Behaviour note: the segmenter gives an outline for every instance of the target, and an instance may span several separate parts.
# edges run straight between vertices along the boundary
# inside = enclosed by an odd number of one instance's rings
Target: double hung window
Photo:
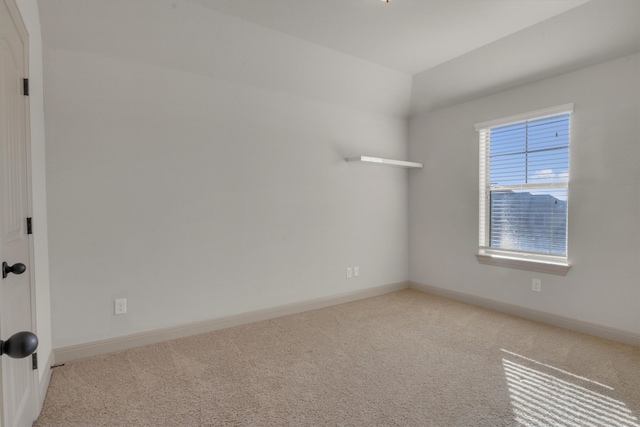
[[[574,107],[570,104],[553,108],[489,122],[477,124],[476,128],[480,136],[480,186],[479,238],[480,254],[503,256],[537,261],[567,263],[567,238],[570,130],[571,111]]]

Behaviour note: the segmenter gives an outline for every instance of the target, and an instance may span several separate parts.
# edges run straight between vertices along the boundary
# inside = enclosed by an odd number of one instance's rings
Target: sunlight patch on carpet
[[[502,351],[518,361],[503,358],[502,361],[514,414],[517,422],[525,426],[621,427],[640,427],[637,417],[627,407],[625,403],[607,395],[613,388],[589,379],[503,349]]]

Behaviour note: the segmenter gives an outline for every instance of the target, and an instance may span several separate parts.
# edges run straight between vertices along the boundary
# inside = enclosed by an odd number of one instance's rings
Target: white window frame
[[[489,144],[487,140],[490,128],[529,120],[538,119],[559,114],[572,113],[575,105],[570,103],[517,115],[475,124],[475,129],[479,134],[479,161],[480,169],[479,178],[479,249],[476,255],[478,262],[485,264],[562,275],[566,275],[570,268],[568,257],[568,238],[567,242],[567,254],[563,256],[550,255],[521,251],[499,249],[489,247],[489,238],[490,210],[488,204],[489,185],[488,180],[488,156]],[[567,188],[568,194],[569,182],[549,184],[549,187],[556,187]],[[569,124],[571,130],[571,116]],[[571,141],[571,134],[568,139]]]

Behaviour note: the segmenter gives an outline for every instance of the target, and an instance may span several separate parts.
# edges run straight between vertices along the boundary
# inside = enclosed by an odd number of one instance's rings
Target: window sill
[[[477,260],[481,264],[490,265],[523,270],[566,276],[566,275],[571,267],[568,263],[552,262],[541,260],[522,258],[515,256],[500,255],[492,254],[479,253],[475,255]]]

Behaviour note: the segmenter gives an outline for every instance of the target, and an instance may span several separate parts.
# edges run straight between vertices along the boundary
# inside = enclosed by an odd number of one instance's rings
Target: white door
[[[27,103],[23,91],[23,79],[26,75],[25,50],[26,34],[13,0],[0,0],[0,262],[7,262],[9,266],[21,262],[28,270],[23,274],[9,274],[0,281],[0,339],[6,340],[16,332],[32,330],[30,252],[26,223],[28,214],[27,149]],[[31,357],[13,359],[4,354],[1,358],[0,374],[2,379],[1,420],[4,427],[31,426],[34,419],[35,410],[34,395],[34,374]]]

